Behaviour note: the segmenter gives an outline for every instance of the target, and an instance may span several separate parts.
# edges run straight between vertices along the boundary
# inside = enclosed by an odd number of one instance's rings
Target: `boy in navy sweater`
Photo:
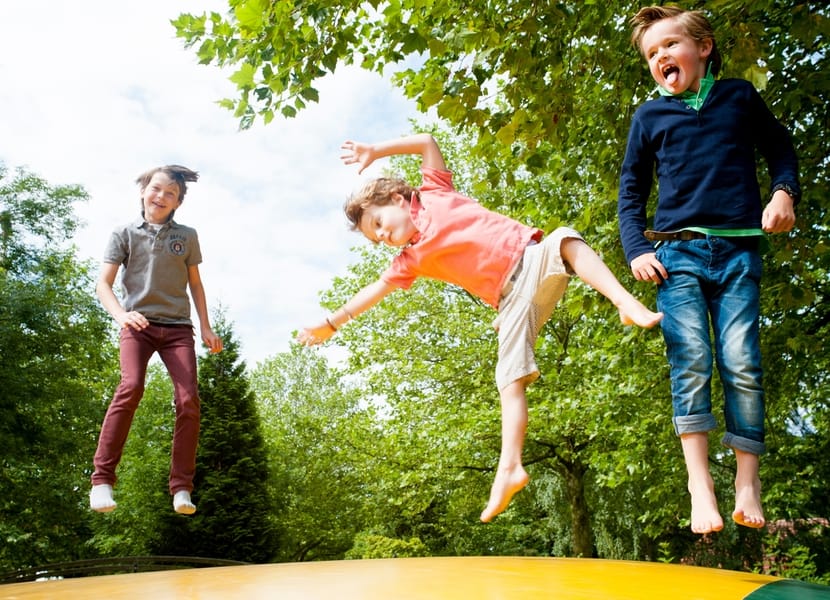
[[[644,55],[661,97],[645,102],[633,116],[620,178],[618,213],[623,248],[636,280],[658,284],[657,306],[665,315],[661,325],[670,366],[674,429],[680,438],[688,473],[688,486],[691,496],[691,530],[703,534],[723,528],[708,463],[708,432],[717,427],[711,404],[712,365],[715,360],[723,384],[726,433],[721,441],[736,453],[734,522],[757,529],[765,525],[760,495],[759,457],[764,451],[764,403],[759,336],[760,242],[766,233],[789,232],[795,224],[794,208],[800,197],[796,156],[788,131],[776,120],[754,88],[747,81],[732,79],[714,81],[721,64],[711,25],[702,13],[668,6],[643,7],[632,19],[632,43]],[[756,172],[755,150],[766,159],[771,179],[771,198],[764,208]],[[646,207],[656,172],[659,193],[651,231],[646,229]]]

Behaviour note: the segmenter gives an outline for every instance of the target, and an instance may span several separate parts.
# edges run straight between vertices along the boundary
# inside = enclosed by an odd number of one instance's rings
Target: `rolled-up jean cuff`
[[[762,455],[766,450],[765,443],[738,436],[727,431],[722,438],[722,444],[727,447],[756,455]]]
[[[717,427],[717,423],[715,418],[711,413],[703,414],[674,417],[673,421],[675,432],[678,436],[685,434],[709,432]]]

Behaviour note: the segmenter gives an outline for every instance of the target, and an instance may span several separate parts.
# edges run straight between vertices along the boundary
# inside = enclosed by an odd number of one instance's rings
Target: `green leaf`
[[[247,90],[254,86],[254,78],[256,71],[255,67],[247,63],[243,63],[238,70],[233,73],[229,78],[231,82],[235,83],[239,89]]]
[[[234,7],[234,14],[242,30],[250,32],[257,32],[261,30],[263,26],[265,17],[268,14],[269,4],[268,0],[239,0]]]
[[[300,93],[301,96],[307,100],[315,102],[319,102],[319,94],[316,88],[308,87],[303,89]]]

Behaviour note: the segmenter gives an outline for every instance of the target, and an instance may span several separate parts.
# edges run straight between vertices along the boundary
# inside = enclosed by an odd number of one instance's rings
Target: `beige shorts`
[[[499,349],[496,370],[496,381],[499,391],[514,381],[524,379],[529,383],[536,380],[540,374],[535,358],[535,345],[542,327],[565,292],[569,280],[573,272],[564,262],[561,256],[561,241],[569,238],[584,239],[576,230],[560,226],[539,243],[527,246],[523,258],[503,290],[499,306],[499,314],[492,325],[498,332]]]

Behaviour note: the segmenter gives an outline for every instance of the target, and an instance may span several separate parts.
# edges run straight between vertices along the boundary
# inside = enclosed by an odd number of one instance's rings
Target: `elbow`
[[[421,146],[425,148],[433,148],[437,149],[439,146],[437,141],[432,134],[428,133],[421,133],[415,135],[415,139],[417,143]]]

